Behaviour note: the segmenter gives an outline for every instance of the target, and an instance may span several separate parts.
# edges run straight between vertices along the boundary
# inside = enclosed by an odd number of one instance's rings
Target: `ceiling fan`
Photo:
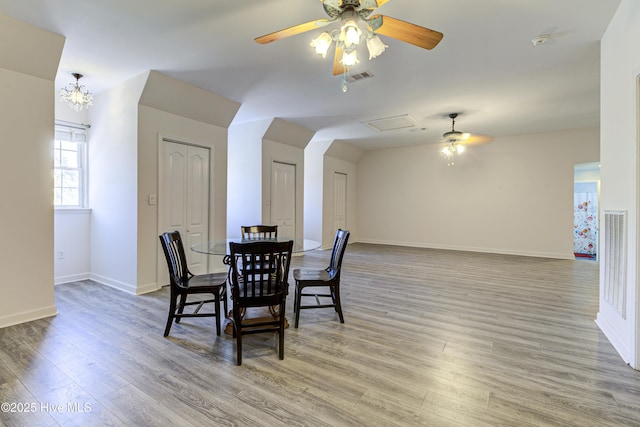
[[[455,119],[462,113],[451,113],[447,115],[452,120],[452,126],[451,131],[445,132],[442,136],[442,141],[446,143],[454,143],[464,145],[477,145],[484,144],[492,142],[494,138],[490,136],[467,133],[455,130]]]
[[[452,123],[451,131],[445,132],[442,136],[442,142],[446,143],[441,152],[448,160],[448,165],[453,165],[455,155],[462,154],[465,150],[465,146],[470,145],[477,145],[486,144],[492,142],[495,138],[485,135],[479,135],[467,133],[455,130],[455,120],[459,115],[461,113],[451,113],[447,116],[451,119]]]
[[[336,41],[333,69],[333,75],[338,75],[343,73],[351,66],[358,62],[355,53],[355,48],[358,44],[363,31],[367,42],[371,59],[382,53],[386,47],[377,36],[377,34],[387,36],[426,49],[432,49],[443,39],[443,34],[439,32],[391,17],[378,14],[371,16],[372,12],[390,0],[321,0],[325,11],[329,18],[323,18],[290,27],[255,38],[258,43],[265,44],[326,26],[335,22],[341,22],[341,29],[329,32],[325,32],[311,43],[316,52],[325,56],[332,41]]]

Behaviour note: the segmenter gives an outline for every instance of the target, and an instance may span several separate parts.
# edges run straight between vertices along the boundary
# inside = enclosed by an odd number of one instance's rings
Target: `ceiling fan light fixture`
[[[465,151],[465,147],[461,145],[456,143],[455,141],[451,141],[445,145],[441,151],[442,155],[447,158],[448,166],[453,166],[455,162],[455,156],[461,154]]]
[[[332,36],[327,32],[322,32],[317,38],[312,40],[311,45],[315,49],[315,53],[321,55],[325,58],[333,40]]]
[[[362,32],[358,26],[357,21],[353,19],[347,19],[343,24],[341,28],[341,33],[340,38],[341,40],[347,48],[351,47],[353,45],[358,45],[360,41],[360,37]]]
[[[371,37],[368,37],[366,42],[369,53],[369,58],[370,60],[382,54],[388,46],[384,44],[380,38],[376,35],[372,33]]]
[[[341,74],[345,75],[344,82],[348,73],[348,67],[359,62],[353,53],[343,54],[344,50],[352,50],[360,44],[367,44],[370,60],[382,54],[387,47],[377,36],[375,32],[394,39],[414,45],[421,48],[431,50],[439,44],[443,37],[441,32],[388,16],[377,14],[371,15],[376,8],[385,4],[389,0],[321,0],[324,10],[328,17],[302,23],[254,38],[257,43],[265,44],[336,23],[334,29],[323,34],[311,42],[311,46],[315,49],[316,53],[325,57],[330,47],[329,36],[335,44],[335,53],[333,63],[333,75],[337,76]]]
[[[358,63],[359,63],[357,56],[356,50],[344,50],[343,53],[342,57],[341,62],[345,67],[349,67],[353,66]]]

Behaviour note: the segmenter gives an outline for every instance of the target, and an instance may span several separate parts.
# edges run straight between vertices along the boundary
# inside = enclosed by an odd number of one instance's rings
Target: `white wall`
[[[61,209],[54,212],[54,283],[58,284],[72,282],[91,278],[90,247],[90,233],[91,211],[87,209]]]
[[[147,78],[147,72],[110,90],[94,96],[94,105],[88,112],[92,124],[89,148],[89,196],[92,208],[91,231],[91,259],[92,279],[109,286],[131,293],[137,293],[137,284],[138,170],[138,102]]]
[[[58,65],[64,42],[63,37],[37,28],[0,14],[0,121],[2,153],[0,157],[0,193],[3,207],[0,212],[2,238],[4,243],[0,249],[0,267],[5,274],[2,283],[2,297],[0,301],[0,328],[56,314],[53,289],[53,162],[52,143],[54,136],[54,104],[53,100],[55,71]]]
[[[323,224],[325,212],[323,193],[324,185],[324,155],[326,151],[332,143],[332,141],[311,141],[304,150],[304,186],[305,190],[304,199],[304,237],[315,241],[322,242],[323,238]]]
[[[240,227],[244,225],[256,225],[262,223],[262,207],[263,203],[262,184],[262,139],[272,121],[272,119],[229,126],[228,162],[227,223],[227,237],[238,237],[240,233]]]
[[[358,240],[366,242],[573,259],[573,185],[575,164],[599,160],[599,134],[597,128],[501,138],[488,145],[471,148],[450,167],[439,153],[440,145],[421,146],[366,152],[358,165],[357,207]]]
[[[627,232],[626,317],[622,317],[604,300],[603,293],[604,263],[601,263],[601,295],[597,323],[625,361],[637,369],[640,365],[638,330],[638,276],[637,272],[638,240],[638,140],[639,92],[637,80],[640,73],[640,5],[637,0],[623,0],[601,41],[601,210],[622,210],[628,212]],[[604,247],[606,233],[603,229],[600,235],[601,260],[605,258]]]

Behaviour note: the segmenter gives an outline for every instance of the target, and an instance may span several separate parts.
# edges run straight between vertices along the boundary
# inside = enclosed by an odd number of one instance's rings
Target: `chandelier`
[[[72,73],[76,80],[76,83],[70,83],[65,87],[60,90],[61,99],[67,102],[71,108],[78,112],[79,111],[92,105],[93,96],[83,85],[79,85],[79,79],[83,77],[83,75],[78,73]]]
[[[342,89],[345,93],[348,87],[346,86],[349,68],[359,63],[356,50],[363,40],[366,42],[370,60],[382,54],[387,47],[375,33],[369,29],[369,25],[361,19],[357,12],[352,8],[347,8],[341,15],[341,28],[323,32],[316,38],[312,40],[311,45],[314,49],[316,54],[320,55],[325,58],[333,42],[335,42],[336,58],[344,69],[344,76]],[[362,28],[359,23],[363,23]]]

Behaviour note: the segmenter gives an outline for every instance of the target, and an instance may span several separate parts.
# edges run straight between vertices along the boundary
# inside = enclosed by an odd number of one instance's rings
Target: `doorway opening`
[[[573,234],[574,255],[576,259],[591,260],[598,260],[598,254],[599,216],[598,218],[600,183],[600,167],[598,162],[588,163],[576,164],[574,168],[574,236]]]

